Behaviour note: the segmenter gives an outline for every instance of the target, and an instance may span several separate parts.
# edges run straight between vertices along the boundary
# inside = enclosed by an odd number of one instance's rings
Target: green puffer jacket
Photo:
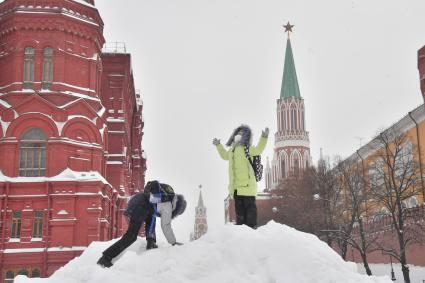
[[[250,163],[245,155],[244,146],[239,144],[232,146],[228,151],[220,143],[216,147],[222,159],[229,161],[229,184],[228,188],[231,197],[233,197],[235,189],[237,190],[237,194],[243,196],[256,196],[257,192],[257,184],[254,171]],[[264,150],[267,143],[267,138],[262,136],[259,141],[257,146],[250,146],[250,156],[260,155]]]

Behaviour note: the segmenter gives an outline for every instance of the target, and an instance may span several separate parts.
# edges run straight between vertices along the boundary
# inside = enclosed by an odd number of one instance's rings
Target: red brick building
[[[135,90],[130,56],[122,48],[101,52],[105,42],[103,35],[103,22],[92,0],[6,0],[0,3],[0,265],[2,282],[12,282],[16,274],[26,274],[30,277],[46,277],[78,255],[93,241],[109,240],[122,234],[124,227],[122,212],[126,205],[127,197],[143,187],[146,162],[141,145],[143,132],[142,105],[140,95]]]

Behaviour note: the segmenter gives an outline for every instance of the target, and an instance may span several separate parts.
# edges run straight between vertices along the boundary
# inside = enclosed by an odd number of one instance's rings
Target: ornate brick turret
[[[288,33],[283,76],[280,97],[277,101],[277,132],[275,135],[275,146],[273,159],[270,166],[267,166],[265,172],[266,178],[266,190],[270,190],[274,189],[280,180],[290,177],[299,175],[303,169],[309,166],[310,160],[309,135],[306,129],[304,101],[300,93],[291,44],[289,37],[289,32],[292,31],[292,26],[288,23],[285,27]]]
[[[194,231],[191,235],[191,241],[194,240],[198,239],[207,232],[208,229],[206,212],[206,208],[204,205],[202,196],[202,192],[200,191],[198,203],[197,207],[195,209],[195,218]]]

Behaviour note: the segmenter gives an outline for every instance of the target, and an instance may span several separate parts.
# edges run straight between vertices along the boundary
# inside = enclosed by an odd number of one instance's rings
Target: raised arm
[[[266,128],[263,131],[258,143],[256,146],[251,146],[250,148],[250,152],[251,156],[257,155],[261,155],[264,150],[266,145],[267,145],[269,130],[270,129]]]
[[[224,160],[229,160],[229,154],[227,150],[226,152],[226,149],[221,145],[220,140],[216,139],[215,140],[214,138],[213,143],[216,147],[220,155],[220,157]]]

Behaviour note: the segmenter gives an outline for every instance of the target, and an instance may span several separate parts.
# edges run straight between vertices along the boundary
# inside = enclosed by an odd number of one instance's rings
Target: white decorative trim
[[[275,148],[286,147],[301,147],[310,148],[310,146],[309,141],[297,140],[285,140],[283,141],[275,142]]]
[[[56,214],[61,215],[68,215],[69,213],[65,210],[61,210]]]

